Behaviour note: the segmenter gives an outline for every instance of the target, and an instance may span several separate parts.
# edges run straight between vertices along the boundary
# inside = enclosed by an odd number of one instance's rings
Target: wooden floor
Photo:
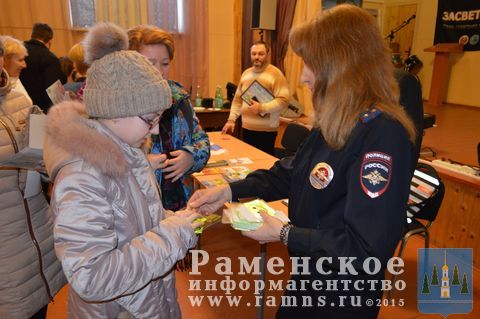
[[[424,137],[423,146],[434,148],[438,158],[445,158],[472,165],[478,166],[476,148],[477,143],[480,142],[480,108],[451,105],[433,106],[425,104],[425,112],[436,114],[437,127],[428,129]],[[245,319],[256,318],[257,310],[252,292],[243,293],[233,292],[232,294],[243,296],[242,302],[250,302],[251,306],[230,307],[228,306],[212,307],[205,304],[201,306],[192,306],[189,300],[189,296],[202,295],[219,295],[219,293],[189,290],[189,279],[200,279],[192,276],[187,273],[177,273],[177,286],[183,318],[190,319]],[[402,307],[382,307],[380,312],[379,319],[418,319],[443,318],[439,315],[425,315],[418,312],[417,307],[417,248],[423,248],[423,238],[414,236],[409,242],[404,255],[405,271],[402,278],[406,281],[407,285],[406,289],[393,295],[397,301],[402,297],[406,304]],[[208,251],[212,259],[219,256],[224,256],[234,258],[241,256],[252,258],[258,255],[259,247],[257,243],[241,236],[235,231],[223,225],[215,225],[204,233],[202,240],[202,248]],[[55,303],[49,305],[47,319],[62,319],[67,318],[66,310],[68,285],[55,297]],[[474,268],[473,278],[474,292],[474,311],[468,315],[451,315],[447,318],[480,318],[480,302],[478,298],[480,294],[480,270]],[[271,244],[268,248],[268,257],[277,256],[287,258],[287,250],[280,244]],[[201,279],[220,279],[215,273],[212,267],[203,268]],[[274,318],[276,307],[266,307],[264,319]],[[269,292],[268,295],[280,296],[281,292]],[[244,276],[246,280],[252,281],[256,277]],[[224,228],[215,230],[215,226]]]
[[[222,278],[215,274],[213,267],[200,267],[201,276],[191,276],[187,273],[177,273],[177,287],[183,318],[190,319],[251,319],[256,318],[258,309],[254,305],[253,289],[243,293],[237,289],[231,295],[242,296],[243,306],[231,307],[223,300],[221,306],[209,306],[205,302],[200,306],[193,306],[188,299],[197,296],[220,296],[221,292],[209,291],[195,291],[189,290],[189,280],[202,279],[221,280]],[[400,278],[406,281],[406,289],[401,292],[397,292],[391,296],[397,304],[402,298],[405,303],[403,307],[382,307],[378,319],[420,319],[441,318],[441,315],[427,315],[419,313],[417,309],[417,248],[423,248],[423,238],[414,236],[410,240],[404,253],[405,271]],[[207,230],[202,241],[202,248],[209,252],[211,261],[208,265],[214,264],[214,258],[221,256],[230,257],[233,261],[238,256],[245,256],[250,260],[257,255],[260,246],[254,241],[241,236],[238,232],[225,225],[215,225]],[[55,303],[49,305],[47,319],[66,319],[68,285],[55,297]],[[278,256],[288,260],[286,248],[280,244],[270,244],[267,251],[269,257]],[[474,302],[474,311],[467,315],[450,315],[448,319],[463,318],[480,318],[480,302]],[[474,269],[473,277],[474,295],[477,300],[480,293],[480,270]],[[265,307],[264,319],[274,319],[277,306]],[[288,279],[288,275],[284,274],[279,276],[268,275],[267,279]],[[257,277],[249,276],[236,277],[236,281],[244,279],[252,282]],[[268,292],[267,296],[280,297],[281,291]],[[234,273],[238,271],[238,267],[234,267]],[[252,306],[247,306],[248,301]]]
[[[423,146],[431,147],[437,154],[437,158],[451,159],[455,161],[470,165],[479,166],[477,155],[477,144],[480,143],[480,107],[472,107],[447,104],[439,106],[432,106],[425,102],[423,110],[427,113],[431,113],[436,115],[436,122],[437,126],[426,130],[423,140]]]

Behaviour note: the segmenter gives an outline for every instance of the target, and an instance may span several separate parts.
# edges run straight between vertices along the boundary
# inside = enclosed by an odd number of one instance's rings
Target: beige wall
[[[209,7],[208,18],[208,33],[209,67],[209,72],[208,76],[209,80],[209,95],[213,98],[215,91],[215,87],[220,84],[224,96],[226,96],[225,86],[227,82],[234,82],[234,57],[235,41],[234,30],[235,26],[234,9],[234,2],[240,0],[209,0],[208,7]]]
[[[480,107],[480,96],[479,92],[480,82],[480,51],[472,51],[461,54],[456,54],[451,56],[451,71],[449,85],[445,102]],[[432,72],[434,53],[430,52],[424,52],[425,48],[432,46],[434,37],[437,6],[438,2],[435,0],[423,0],[418,2],[417,21],[415,31],[413,47],[413,54],[415,54],[423,61],[424,66],[419,74],[423,89],[423,95],[424,99],[428,99],[429,95]]]
[[[33,23],[38,22],[48,23],[54,31],[54,37],[51,50],[58,56],[66,55],[71,46],[82,38],[83,33],[70,30],[70,24],[68,0],[0,0],[0,34],[8,34],[22,40],[29,40]]]
[[[51,50],[58,56],[66,55],[73,44],[79,42],[83,37],[84,33],[80,31],[74,31],[70,29],[70,22],[68,0],[0,0],[0,34],[8,34],[22,40],[29,40],[33,23],[40,22],[48,23],[54,29],[54,38]],[[238,19],[235,15],[241,15],[241,0],[209,0],[209,26],[208,30],[209,48],[209,84],[208,93],[213,97],[216,85],[221,85],[225,95],[225,86],[227,82],[237,82],[240,74],[239,57],[240,52],[236,49],[238,40],[241,39],[241,30],[238,30],[239,26]]]
[[[369,10],[373,14],[375,14],[383,36],[386,37],[390,31],[400,26],[403,22],[417,12],[417,0],[364,0],[362,7]],[[394,34],[393,42],[390,45],[390,40],[385,40],[387,45],[395,52],[400,53],[402,59],[406,59],[411,51],[412,47],[415,24],[416,20],[414,18],[410,23]]]
[[[0,0],[0,34],[9,34],[21,39],[29,39],[32,23],[37,22],[45,22],[51,25],[54,30],[55,35],[52,47],[52,51],[59,56],[65,55],[71,46],[82,38],[83,33],[70,30],[70,25],[67,0]],[[224,89],[226,82],[238,82],[239,72],[239,50],[238,41],[241,36],[238,16],[241,15],[241,0],[209,0],[209,26],[208,30],[209,48],[209,94],[213,96],[217,83]],[[383,14],[388,11],[395,12],[394,6],[405,6],[417,2],[417,15],[413,40],[412,54],[416,54],[425,64],[419,75],[422,83],[424,99],[428,99],[430,86],[434,53],[423,52],[425,48],[433,45],[437,0],[365,0],[364,4],[381,9]],[[480,51],[454,55],[451,60],[452,64],[450,79],[446,101],[450,103],[469,105],[480,107],[480,95],[477,91],[480,86]],[[382,22],[386,22],[388,17],[382,17]]]

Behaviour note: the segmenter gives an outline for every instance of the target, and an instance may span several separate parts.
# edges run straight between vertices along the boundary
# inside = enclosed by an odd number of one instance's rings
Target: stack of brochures
[[[205,180],[201,181],[201,183],[204,187],[208,188],[227,184],[227,182],[222,178],[217,178],[213,179]]]
[[[232,182],[243,180],[252,170],[245,166],[234,166],[232,167],[218,167],[204,168],[201,172],[195,173],[194,172],[195,176],[210,176],[217,175],[219,176],[216,178],[201,179],[201,184],[206,187],[212,187],[226,184]]]
[[[236,166],[232,167],[229,167],[221,168],[223,178],[228,182],[233,182],[245,179],[248,174],[252,172],[252,170],[247,167],[243,166]]]
[[[277,211],[269,206],[265,201],[257,199],[249,202],[238,204],[231,204],[228,209],[224,209],[222,223],[230,223],[234,229],[242,231],[249,231],[258,229],[262,225],[263,221],[260,212],[262,211],[278,219],[284,223],[288,223],[289,221],[288,217],[281,211]]]

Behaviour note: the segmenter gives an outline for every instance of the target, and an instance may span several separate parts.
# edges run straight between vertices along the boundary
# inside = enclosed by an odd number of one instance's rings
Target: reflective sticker
[[[334,177],[334,173],[332,167],[328,164],[324,162],[323,162],[316,164],[312,171],[311,171],[309,179],[312,186],[317,189],[323,189],[328,186],[328,185]]]
[[[369,152],[364,155],[362,165],[361,163],[360,178],[360,183],[363,190],[369,197],[376,198],[382,195],[387,189],[391,180],[392,158],[390,155],[379,152]]]

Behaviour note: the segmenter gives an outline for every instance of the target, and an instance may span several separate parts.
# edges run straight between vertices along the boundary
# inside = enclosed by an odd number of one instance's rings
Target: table
[[[218,167],[216,168],[239,166],[245,166],[252,170],[261,169],[269,169],[279,159],[254,147],[230,135],[219,132],[210,132],[208,133],[211,145],[218,145],[224,152],[216,155],[216,151],[212,151],[209,162],[223,160],[227,160],[247,157],[253,162],[250,164],[231,164]],[[222,174],[212,174],[204,175],[200,173],[193,174],[195,189],[205,186],[203,182],[223,179]]]
[[[259,160],[269,159],[273,162],[279,159],[244,142],[233,136],[219,132],[209,132],[208,135],[211,143],[218,145],[225,149],[226,153],[218,155],[211,155],[211,160],[219,160],[236,158],[243,157],[249,157],[252,161]]]
[[[430,233],[431,242],[437,247],[472,248],[473,267],[480,268],[480,194],[480,177],[467,174],[443,165],[441,161],[434,161],[432,162],[421,159],[418,161],[430,165],[435,168],[445,185],[445,196],[437,216],[429,231]]]

